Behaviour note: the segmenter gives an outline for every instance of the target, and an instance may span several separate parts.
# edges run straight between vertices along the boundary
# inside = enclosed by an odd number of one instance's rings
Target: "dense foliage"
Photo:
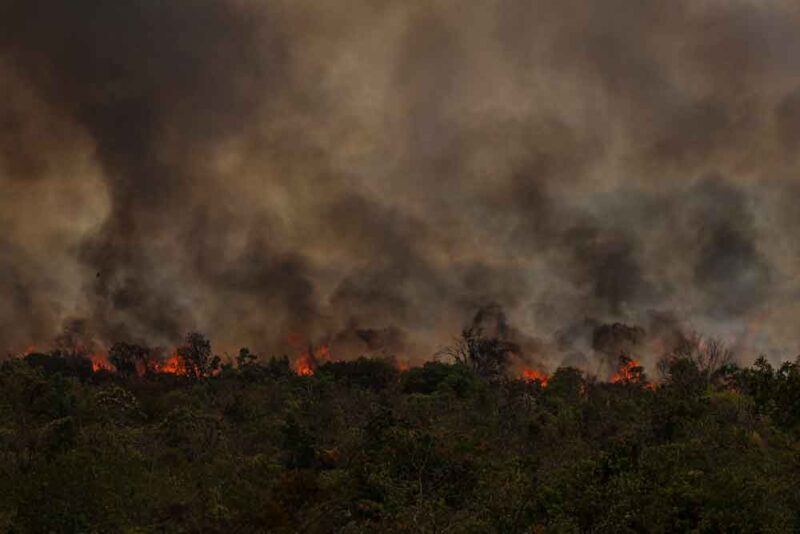
[[[0,531],[16,532],[797,532],[800,524],[800,363],[787,363],[775,370],[763,359],[747,370],[729,366],[711,371],[690,357],[676,357],[662,364],[663,378],[655,389],[638,379],[603,384],[571,368],[559,369],[546,384],[498,377],[493,365],[491,381],[467,364],[434,362],[402,372],[388,361],[372,359],[321,364],[312,376],[297,376],[285,358],[260,362],[243,348],[236,362],[211,375],[203,371],[211,355],[203,340],[194,340],[185,376],[134,373],[137,348],[119,344],[112,353],[123,372],[97,372],[62,355],[35,355],[3,364],[0,376]]]

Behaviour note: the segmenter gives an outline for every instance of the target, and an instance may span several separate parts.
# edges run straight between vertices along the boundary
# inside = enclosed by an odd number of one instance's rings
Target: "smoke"
[[[244,344],[265,352],[289,351],[288,335],[330,342],[343,353],[379,352],[423,359],[447,342],[485,306],[497,303],[518,335],[576,361],[592,349],[591,332],[601,323],[623,322],[670,333],[676,317],[745,351],[789,358],[799,349],[794,330],[800,249],[797,167],[800,138],[800,11],[794,2],[733,0],[492,1],[467,6],[455,1],[417,2],[348,0],[329,6],[307,1],[199,0],[191,2],[2,0],[0,9],[0,346],[10,351],[52,339],[76,319],[94,339],[173,344],[189,329],[204,331],[224,350]]]

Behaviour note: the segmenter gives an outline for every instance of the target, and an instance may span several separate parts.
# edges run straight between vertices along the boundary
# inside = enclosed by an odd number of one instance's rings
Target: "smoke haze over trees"
[[[185,330],[205,331],[223,347],[241,341],[261,351],[286,351],[290,335],[325,340],[342,353],[380,352],[430,356],[490,303],[502,307],[523,349],[579,360],[592,349],[595,326],[622,322],[674,337],[684,322],[739,349],[764,351],[775,358],[797,353],[796,327],[800,238],[798,162],[800,129],[800,10],[796,2],[732,0],[490,1],[468,6],[448,1],[426,2],[197,0],[190,2],[1,0],[0,16],[0,345],[4,353],[51,340],[79,319],[87,337],[109,345],[113,342],[176,344]]]

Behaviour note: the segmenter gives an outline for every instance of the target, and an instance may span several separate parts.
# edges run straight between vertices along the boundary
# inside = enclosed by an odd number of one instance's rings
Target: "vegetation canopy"
[[[733,365],[722,345],[707,345],[705,351],[679,350],[660,361],[658,383],[652,383],[636,360],[623,356],[611,381],[603,382],[574,368],[561,368],[550,375],[513,377],[508,371],[510,344],[468,330],[449,352],[452,358],[402,370],[392,359],[364,357],[353,361],[316,360],[311,368],[292,364],[288,358],[261,358],[244,347],[232,363],[221,364],[204,335],[190,334],[173,355],[154,356],[157,350],[118,342],[110,349],[108,366],[94,355],[58,350],[6,361],[0,369],[0,531],[18,532],[796,532],[800,527],[800,462],[800,360],[774,368],[763,358],[744,368]]]

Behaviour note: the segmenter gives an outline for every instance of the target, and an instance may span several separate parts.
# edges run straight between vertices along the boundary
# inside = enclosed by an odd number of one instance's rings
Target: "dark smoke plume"
[[[0,0],[0,346],[7,352],[50,341],[72,323],[96,342],[178,343],[187,330],[201,330],[229,351],[244,343],[260,351],[290,351],[289,335],[332,344],[333,354],[376,352],[423,359],[447,342],[489,304],[495,304],[533,352],[578,362],[592,359],[592,333],[600,324],[639,324],[659,340],[676,337],[687,324],[741,349],[791,357],[795,352],[800,234],[798,163],[800,140],[800,12],[796,2],[735,0],[490,1],[466,6],[456,2],[336,2],[225,0],[170,2],[156,0]]]

